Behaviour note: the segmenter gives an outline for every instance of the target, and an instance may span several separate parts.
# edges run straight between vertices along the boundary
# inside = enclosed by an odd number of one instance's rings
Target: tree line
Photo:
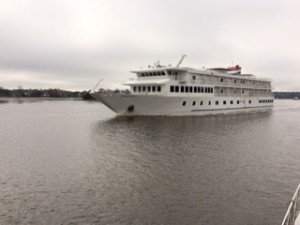
[[[275,98],[278,99],[300,99],[300,92],[273,92]]]
[[[0,97],[36,97],[34,98],[40,97],[59,98],[81,98],[88,92],[86,91],[81,91],[83,92],[77,91],[69,91],[58,89],[14,89],[12,90],[8,89],[0,88]]]
[[[14,89],[12,90],[8,89],[0,88],[0,97],[39,97],[60,98],[76,98],[91,99],[91,97],[88,93],[87,91],[70,91],[58,89]],[[277,99],[300,99],[300,92],[273,92],[274,97]],[[120,90],[105,90],[106,92],[110,91],[111,92],[120,92]]]

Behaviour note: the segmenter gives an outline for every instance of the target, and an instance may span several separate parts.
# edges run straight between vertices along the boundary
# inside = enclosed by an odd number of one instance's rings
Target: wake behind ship
[[[184,67],[179,67],[185,56],[184,54],[176,66],[163,66],[158,63],[145,69],[131,71],[136,74],[136,78],[123,83],[129,86],[129,90],[124,92],[116,93],[103,91],[95,92],[91,94],[96,100],[101,102],[117,114],[122,115],[158,115],[162,116],[183,115],[202,115],[224,113],[228,113],[258,111],[270,110],[273,105],[273,96],[271,90],[271,81],[266,79],[258,79],[254,75],[241,73],[241,67],[237,65],[232,67],[224,68],[196,69]]]

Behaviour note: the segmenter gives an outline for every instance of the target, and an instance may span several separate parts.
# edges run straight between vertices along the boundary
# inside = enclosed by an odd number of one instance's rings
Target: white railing
[[[297,216],[298,215],[300,210],[299,207],[299,194],[300,184],[299,184],[296,190],[290,203],[287,211],[284,218],[282,224],[280,225],[293,225]]]

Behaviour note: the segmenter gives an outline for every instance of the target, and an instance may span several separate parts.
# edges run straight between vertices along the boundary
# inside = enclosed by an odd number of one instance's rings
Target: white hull
[[[264,98],[254,97],[187,97],[173,96],[175,97],[156,95],[136,95],[130,94],[126,95],[114,94],[93,93],[92,95],[96,100],[101,102],[109,108],[119,115],[140,115],[163,116],[201,115],[222,114],[248,112],[263,111],[267,111],[271,109],[274,103],[260,103],[259,100]],[[130,106],[134,106],[132,110],[129,109]],[[216,105],[216,101],[220,101],[218,105]],[[226,104],[222,103],[226,100]],[[230,104],[232,100],[234,104]],[[238,100],[240,104],[236,104]],[[185,106],[182,102],[186,102]]]

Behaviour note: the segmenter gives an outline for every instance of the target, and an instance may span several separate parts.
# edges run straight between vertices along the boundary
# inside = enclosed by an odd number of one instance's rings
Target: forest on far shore
[[[89,96],[87,91],[70,91],[58,89],[14,89],[12,90],[8,89],[0,88],[0,97],[35,97],[64,98],[85,98],[85,97],[89,98],[91,96]],[[300,99],[300,92],[273,92],[274,97],[277,99]],[[112,91],[114,90],[105,90],[107,91],[116,92],[120,90],[118,90]]]

